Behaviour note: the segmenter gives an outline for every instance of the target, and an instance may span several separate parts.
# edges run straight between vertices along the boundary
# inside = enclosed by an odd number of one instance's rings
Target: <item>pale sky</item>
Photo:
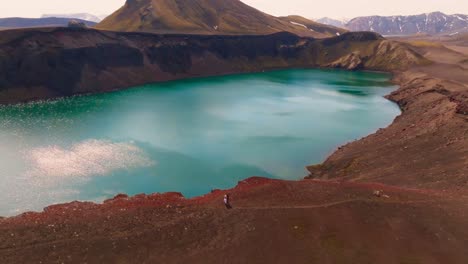
[[[404,15],[417,14],[435,11],[441,11],[450,14],[459,13],[468,14],[468,0],[322,0],[318,1],[310,0],[244,0],[243,2],[263,11],[275,15],[286,15],[295,14],[304,16],[308,18],[318,18],[326,16],[336,18],[352,18],[357,16],[372,15],[395,15],[399,14]],[[110,14],[124,4],[125,0],[76,0],[72,1],[66,0],[0,0],[0,17],[38,17],[45,13],[90,13],[96,15]]]

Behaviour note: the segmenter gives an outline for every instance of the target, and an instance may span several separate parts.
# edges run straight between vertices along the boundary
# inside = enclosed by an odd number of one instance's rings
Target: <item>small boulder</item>
[[[104,204],[109,203],[110,203],[120,200],[128,200],[129,198],[129,196],[125,194],[119,194],[114,197],[115,198],[108,199],[103,202]]]
[[[116,195],[113,199],[115,200],[122,199],[127,199],[130,197],[126,194],[120,194]]]

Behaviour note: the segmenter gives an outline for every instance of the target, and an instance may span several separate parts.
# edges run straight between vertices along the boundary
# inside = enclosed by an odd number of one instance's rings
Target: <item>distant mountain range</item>
[[[74,19],[84,23],[88,26],[111,31],[165,33],[200,34],[269,34],[277,32],[286,31],[302,36],[321,38],[339,35],[347,31],[371,31],[386,35],[401,35],[424,34],[436,35],[441,34],[454,34],[468,32],[468,15],[459,14],[447,15],[441,12],[435,12],[417,15],[405,16],[370,16],[358,17],[350,20],[325,17],[313,20],[298,16],[277,17],[269,15],[249,6],[238,0],[186,0],[182,1],[166,0],[127,0],[124,6],[109,16],[103,16],[99,17],[88,13],[62,14],[45,14],[40,18],[0,18],[0,29],[54,26],[67,26],[70,19]]]
[[[98,23],[107,16],[100,16],[100,17],[87,13],[75,13],[73,14],[45,14],[40,18],[47,18],[51,17],[62,18],[68,18],[79,19],[94,22]]]
[[[286,31],[303,36],[322,37],[334,36],[345,32],[345,30],[330,26],[321,24],[299,16],[281,17],[274,17],[249,6],[238,0],[140,0],[127,0],[124,6],[98,24],[96,28],[106,30],[131,32],[174,33],[205,34],[268,34],[277,32]]]
[[[72,19],[68,18],[58,18],[54,17],[42,18],[23,18],[14,17],[10,18],[0,18],[0,29],[22,28],[41,27],[52,27],[67,26],[69,21]],[[96,25],[96,23],[94,22],[78,19],[73,19],[82,22],[89,27]]]
[[[408,35],[421,33],[434,35],[439,34],[453,34],[465,32],[468,32],[468,16],[460,14],[451,15],[447,15],[441,12],[434,12],[425,14],[406,16],[374,16],[358,17],[351,20],[341,26],[351,31],[373,31],[385,35]],[[327,18],[318,19],[317,22],[336,26],[341,21]]]

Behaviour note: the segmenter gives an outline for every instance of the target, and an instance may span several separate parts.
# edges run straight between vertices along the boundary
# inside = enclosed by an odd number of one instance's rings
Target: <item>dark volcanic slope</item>
[[[164,33],[205,34],[268,34],[285,31],[304,36],[322,37],[333,36],[338,32],[343,33],[342,29],[320,24],[307,20],[312,27],[295,24],[288,20],[284,20],[264,13],[237,0],[127,0],[124,6],[100,23],[96,28],[115,31],[136,31],[141,32]]]
[[[43,27],[50,27],[67,26],[69,21],[72,20],[69,18],[58,18],[54,17],[38,18],[18,18],[15,17],[11,18],[0,18],[0,28],[20,28]],[[73,19],[84,23],[90,27],[97,24],[94,22],[78,19]]]
[[[432,13],[409,16],[391,16],[387,17],[377,16],[359,17],[353,19],[346,24],[346,28],[352,31],[373,31],[385,35],[408,35],[420,33],[435,34],[446,33],[446,34],[462,32],[468,32],[468,16],[460,14],[451,15],[447,15],[440,12],[434,12]]]
[[[93,30],[58,28],[59,29],[16,30],[3,32],[0,37],[0,103],[11,103],[79,94],[101,92],[124,88],[145,83],[192,77],[256,71],[290,67],[334,67],[341,68],[387,70],[402,69],[425,62],[423,58],[403,45],[383,39],[375,33],[347,33],[335,38],[320,40],[299,37],[289,33],[280,33],[264,36],[210,36],[158,35],[139,33],[118,33]]]

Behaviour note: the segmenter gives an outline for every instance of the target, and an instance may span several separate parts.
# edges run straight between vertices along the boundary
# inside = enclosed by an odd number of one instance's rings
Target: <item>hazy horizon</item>
[[[390,2],[382,0],[356,0],[352,1],[338,0],[330,0],[317,4],[307,0],[274,1],[268,0],[244,0],[243,2],[267,13],[278,16],[287,15],[300,15],[309,18],[316,18],[327,17],[340,19],[341,18],[351,18],[359,16],[382,15],[380,16],[399,15],[413,15],[430,12],[439,11],[449,14],[468,14],[468,1],[462,3],[458,0],[446,0],[443,2],[439,0],[412,0],[411,2],[406,0],[395,0]],[[73,2],[58,0],[41,0],[40,2],[35,0],[18,0],[2,5],[0,12],[0,17],[39,17],[44,14],[89,13],[98,16],[111,14],[124,4],[126,0],[84,0]]]

